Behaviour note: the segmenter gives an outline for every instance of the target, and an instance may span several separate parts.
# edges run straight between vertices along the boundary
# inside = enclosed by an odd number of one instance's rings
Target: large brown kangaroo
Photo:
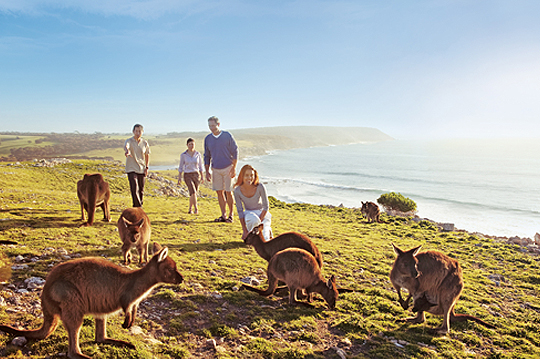
[[[263,224],[261,224],[252,230],[244,240],[245,244],[252,245],[255,249],[259,256],[268,261],[278,252],[288,248],[300,248],[306,250],[314,256],[319,266],[322,267],[323,262],[321,253],[309,237],[299,233],[293,232],[284,233],[266,242],[262,234]]]
[[[104,215],[104,221],[111,222],[110,209],[110,191],[108,183],[103,178],[101,174],[96,173],[94,174],[85,174],[82,180],[77,182],[77,193],[81,208],[81,219],[85,222],[85,215],[84,211],[86,210],[88,214],[88,221],[80,225],[82,226],[91,226],[94,221],[96,207],[100,206],[102,208]]]
[[[161,248],[156,242],[154,248],[157,253],[145,267],[133,271],[119,266],[103,258],[97,257],[90,257],[72,260],[60,264],[54,267],[47,277],[41,296],[41,302],[44,319],[43,325],[39,329],[31,330],[19,330],[9,326],[1,325],[0,330],[11,334],[23,336],[29,339],[45,339],[56,329],[61,319],[68,333],[69,343],[68,358],[91,358],[81,353],[79,345],[79,335],[85,314],[93,314],[95,318],[95,338],[96,342],[128,347],[134,349],[134,345],[126,341],[107,338],[106,333],[106,315],[122,308],[126,315],[123,328],[130,328],[134,322],[139,303],[160,283],[180,284],[184,279],[176,267],[176,263],[168,255],[167,247]]]
[[[288,248],[277,253],[270,259],[267,270],[268,284],[268,289],[263,291],[246,285],[243,286],[249,290],[256,292],[263,296],[269,296],[273,294],[277,288],[278,280],[285,282],[289,289],[289,303],[292,305],[300,303],[296,299],[297,290],[305,289],[310,303],[312,299],[312,293],[316,292],[321,294],[331,309],[335,308],[338,295],[335,277],[332,275],[328,282],[324,279],[321,273],[320,267],[315,258],[312,254],[305,250],[297,248]]]
[[[450,331],[450,323],[471,320],[490,328],[495,327],[471,315],[454,313],[454,308],[463,288],[463,277],[461,268],[457,260],[453,259],[438,251],[427,251],[418,253],[421,246],[416,247],[408,251],[404,251],[392,244],[397,257],[390,273],[390,279],[398,294],[399,302],[404,309],[408,308],[411,297],[420,302],[413,308],[418,311],[416,317],[404,319],[412,323],[423,323],[425,319],[424,311],[436,315],[444,315],[443,324],[434,330],[437,332],[445,334]],[[409,297],[404,301],[401,295],[401,288],[406,288],[409,292]]]
[[[148,262],[148,246],[151,234],[151,226],[149,218],[141,207],[135,207],[133,208],[128,208],[123,211],[117,223],[118,231],[123,244],[121,247],[124,259],[124,264],[130,264],[132,259],[131,248],[135,246],[139,255],[139,264]]]

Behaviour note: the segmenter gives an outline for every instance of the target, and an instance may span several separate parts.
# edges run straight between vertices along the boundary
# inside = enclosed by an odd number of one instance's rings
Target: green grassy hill
[[[296,230],[310,236],[324,256],[323,274],[327,279],[334,273],[340,286],[353,289],[353,293],[341,294],[335,310],[327,310],[321,300],[315,302],[315,308],[289,307],[286,301],[275,297],[263,298],[252,292],[240,290],[242,277],[256,277],[264,288],[266,262],[240,240],[241,228],[238,222],[230,224],[212,222],[219,214],[217,202],[209,188],[203,188],[199,216],[188,215],[188,198],[163,196],[160,188],[167,185],[166,181],[149,180],[144,208],[152,222],[152,239],[168,247],[186,281],[179,286],[160,286],[142,304],[133,331],[122,329],[123,314],[111,315],[108,321],[109,336],[130,341],[136,345],[136,351],[94,343],[94,320],[85,319],[81,334],[81,347],[84,354],[98,358],[338,358],[341,353],[350,358],[540,358],[540,279],[538,259],[514,246],[462,232],[439,232],[431,223],[381,216],[385,223],[368,224],[358,210],[271,201],[274,235]],[[101,256],[121,264],[120,241],[115,223],[121,212],[132,203],[122,165],[104,161],[75,161],[52,168],[33,167],[31,163],[12,164],[0,163],[0,240],[14,240],[18,245],[1,245],[0,274],[4,286],[0,294],[0,323],[32,327],[41,326],[39,290],[28,290],[24,280],[33,277],[45,278],[53,265],[80,256]],[[395,321],[412,315],[400,307],[388,277],[395,256],[391,248],[392,242],[405,249],[420,245],[425,249],[440,250],[459,260],[464,270],[465,287],[455,311],[477,316],[498,327],[492,330],[473,323],[455,323],[449,336],[432,336],[428,328],[440,325],[442,318],[428,314],[425,325],[411,325]],[[96,212],[97,221],[92,227],[80,228],[80,211],[75,188],[84,173],[101,172],[112,188],[112,223],[101,222],[101,209]],[[17,347],[11,344],[12,337],[0,332],[0,356],[8,358],[53,358],[66,356],[67,332],[61,326],[47,339]],[[174,181],[174,170],[160,174]]]

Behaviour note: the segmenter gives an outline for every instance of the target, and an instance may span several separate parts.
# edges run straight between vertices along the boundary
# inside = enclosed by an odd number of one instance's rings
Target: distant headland
[[[38,133],[0,132],[0,161],[24,161],[39,158],[51,158],[56,157],[124,160],[124,155],[122,149],[125,139],[129,137],[132,133],[118,134],[106,134],[97,132],[92,134],[74,133]],[[388,141],[394,139],[376,128],[364,127],[300,126],[281,126],[240,129],[231,130],[240,148],[240,154],[242,158],[267,154],[270,151],[312,147]],[[180,154],[185,150],[187,137],[195,138],[197,150],[202,151],[204,138],[210,131],[198,132],[173,132],[163,135],[143,135],[149,141],[151,148],[151,165],[169,165],[177,162]]]

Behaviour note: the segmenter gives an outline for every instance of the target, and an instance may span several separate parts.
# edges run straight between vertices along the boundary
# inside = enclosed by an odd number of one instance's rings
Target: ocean
[[[361,207],[361,201],[375,201],[382,193],[397,192],[417,202],[417,216],[445,223],[452,223],[459,229],[491,235],[506,236],[534,237],[535,233],[540,231],[540,141],[532,139],[506,140],[468,140],[410,141],[399,140],[383,142],[275,151],[263,156],[253,157],[240,161],[238,169],[247,162],[257,169],[269,195],[286,202],[338,205],[342,204],[346,207]]]

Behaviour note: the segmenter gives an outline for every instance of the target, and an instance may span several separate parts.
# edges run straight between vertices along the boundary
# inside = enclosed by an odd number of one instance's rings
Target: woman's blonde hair
[[[236,182],[234,186],[236,187],[241,186],[244,182],[244,177],[245,173],[249,170],[252,170],[254,174],[254,178],[253,185],[256,186],[259,184],[259,176],[257,171],[250,165],[246,164],[241,169]]]

